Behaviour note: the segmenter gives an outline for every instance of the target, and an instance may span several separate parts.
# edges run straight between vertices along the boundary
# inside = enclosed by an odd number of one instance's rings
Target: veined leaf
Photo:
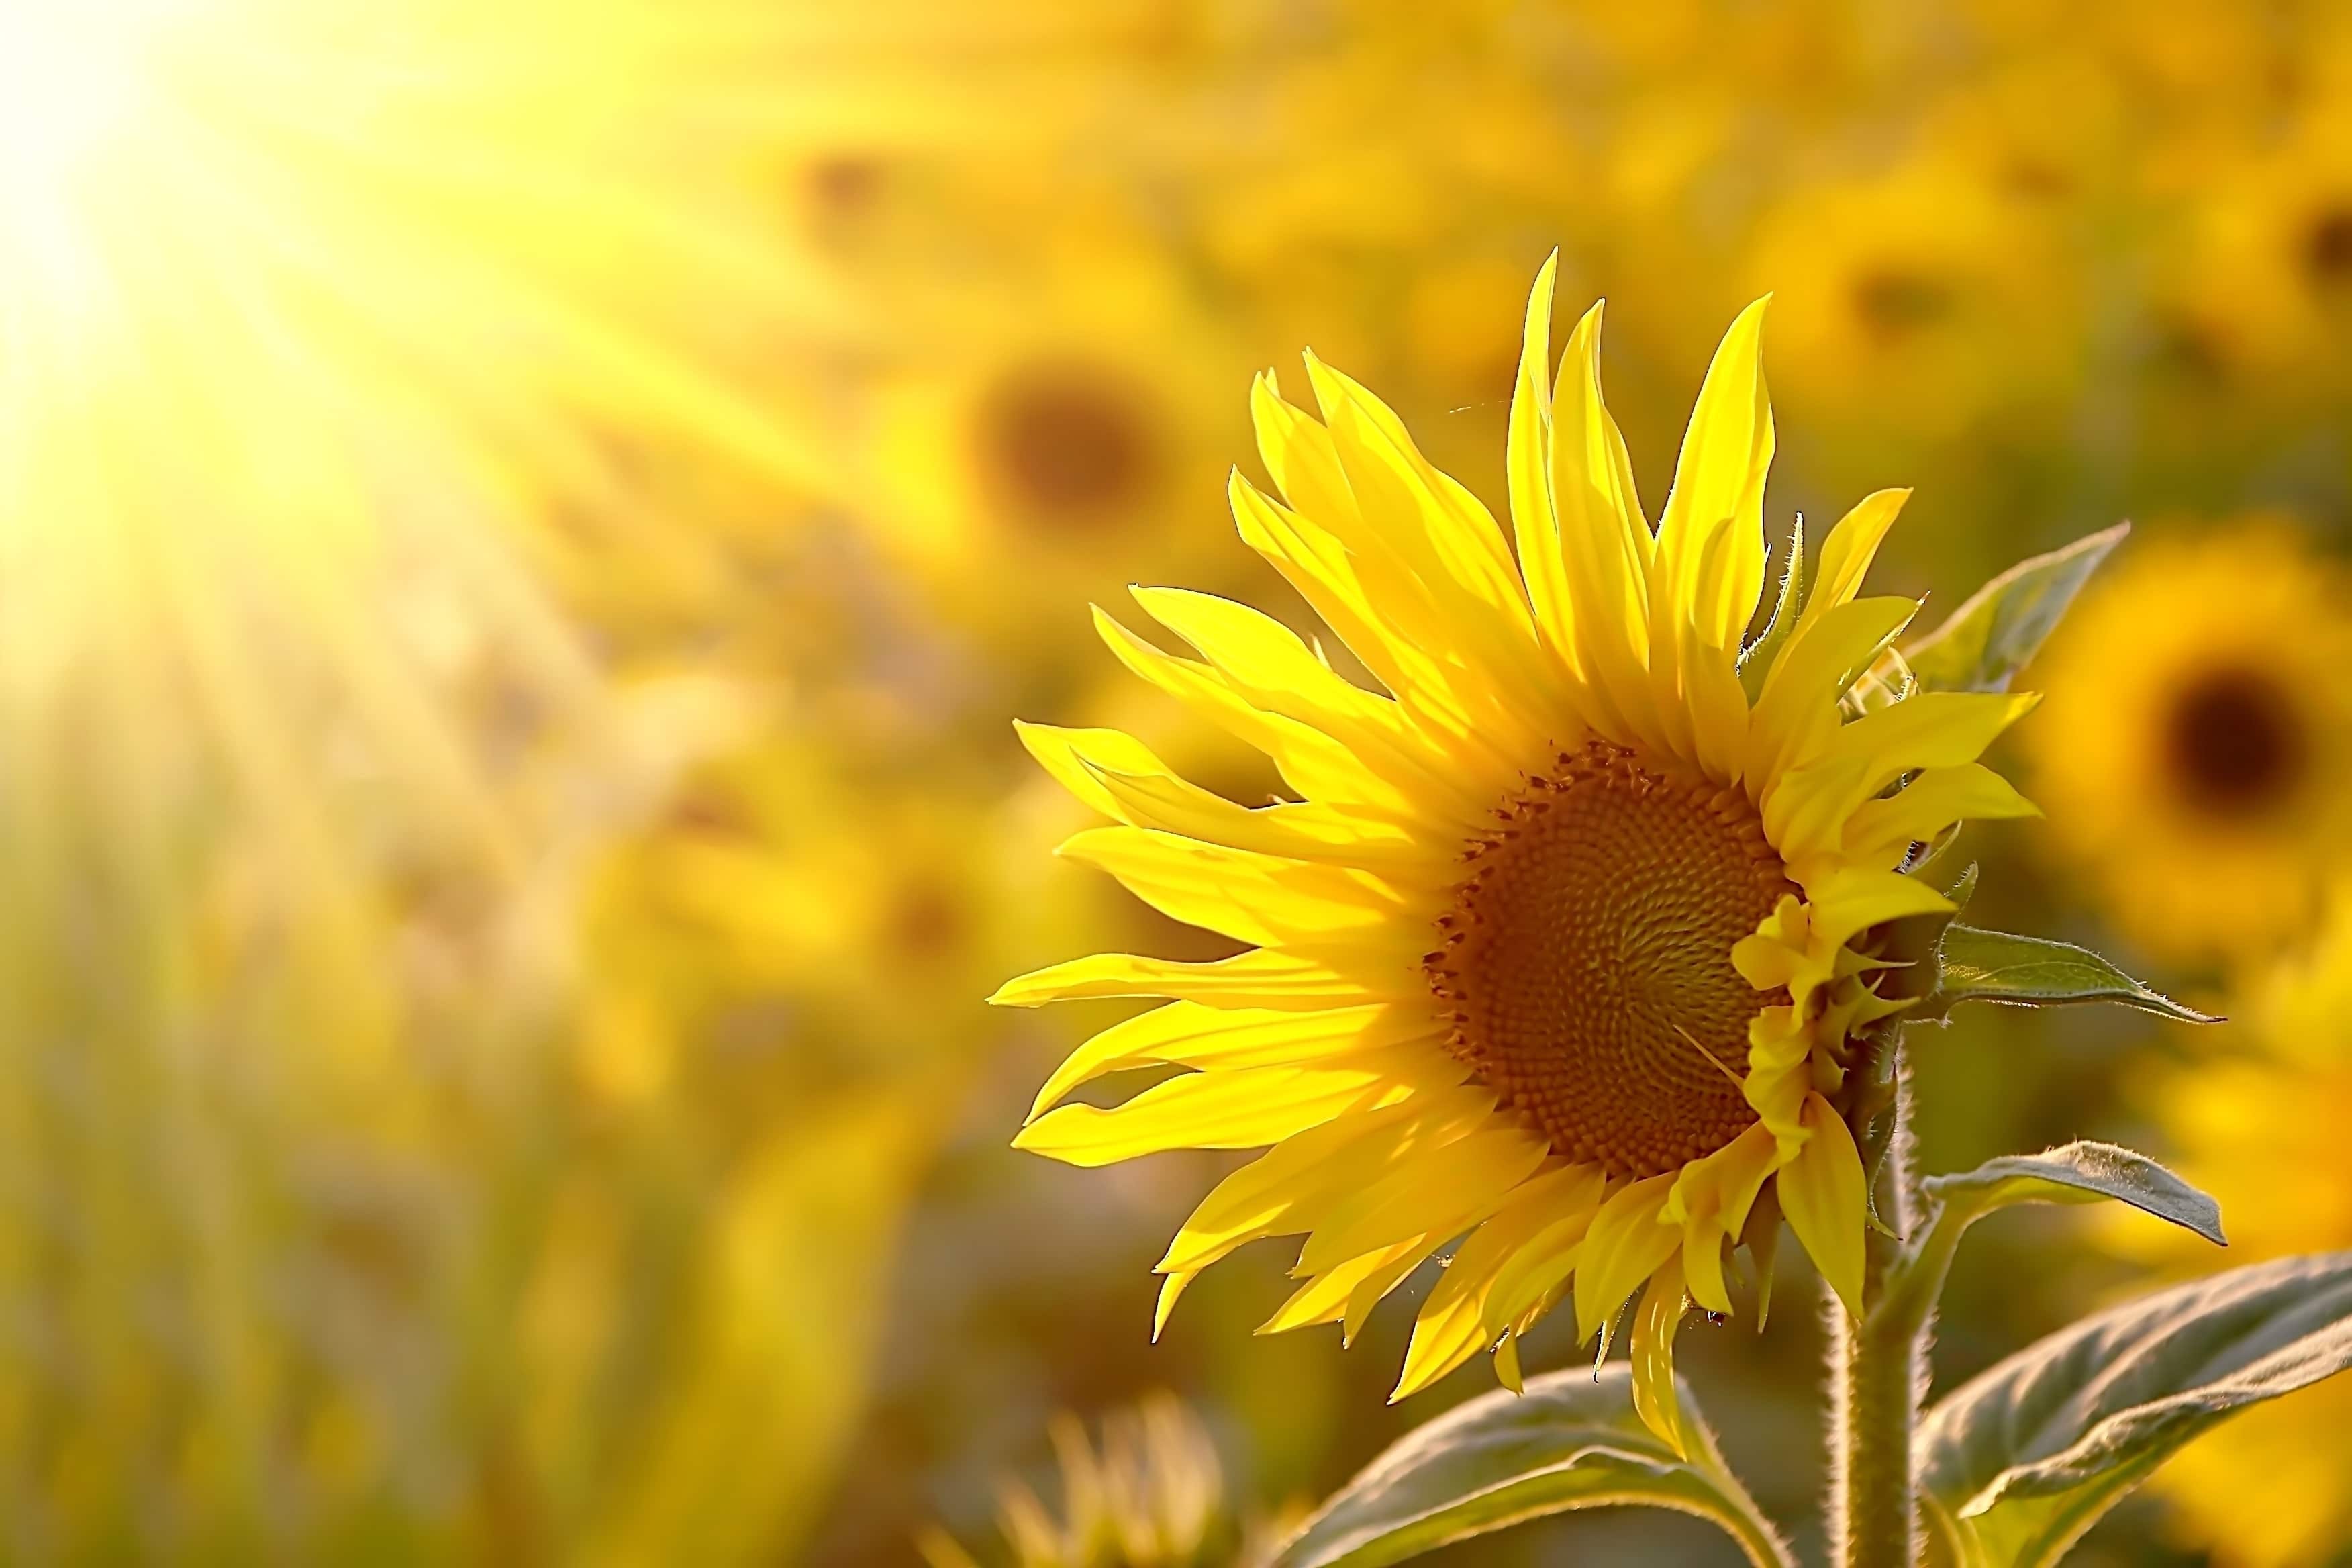
[[[2126,1304],[2068,1328],[1989,1370],[1937,1405],[1919,1428],[1917,1451],[1927,1513],[1943,1553],[1963,1568],[2038,1568],[2055,1562],[2105,1511],[2182,1445],[2244,1405],[2293,1392],[2352,1365],[2352,1251],[2288,1259],[2232,1271]]]
[[[1923,689],[2005,692],[2017,672],[2033,658],[2090,575],[2129,531],[2129,523],[2119,523],[2052,552],[2021,562],[1986,584],[1932,632],[1902,649],[1902,657]]]
[[[2077,1142],[2037,1154],[1998,1157],[1968,1173],[1929,1177],[1922,1184],[1925,1194],[1963,1223],[1997,1208],[2021,1203],[2081,1204],[2105,1199],[2120,1201],[2180,1226],[2218,1245],[2226,1245],[2218,1203],[2153,1160],[2128,1149],[2094,1142]]]
[[[1274,1568],[1367,1568],[1401,1561],[1456,1541],[1554,1513],[1612,1505],[1654,1506],[1696,1515],[1722,1526],[1758,1565],[1792,1565],[1787,1547],[1725,1465],[1686,1386],[1678,1386],[1687,1460],[1643,1427],[1632,1402],[1630,1368],[1614,1363],[1595,1373],[1575,1368],[1528,1380],[1523,1396],[1497,1391],[1465,1404],[1402,1438],[1328,1500],[1275,1559]]]
[[[1985,930],[1953,921],[1947,929],[1939,948],[1937,987],[1919,1016],[1937,1017],[1961,1002],[1980,1001],[2034,1005],[2095,1002],[2118,1003],[2184,1022],[2210,1023],[2219,1020],[2174,1001],[2133,979],[2099,954],[2066,942]]]

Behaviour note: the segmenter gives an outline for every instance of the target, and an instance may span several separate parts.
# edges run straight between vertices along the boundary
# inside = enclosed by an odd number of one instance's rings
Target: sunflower
[[[2352,1176],[2341,1156],[2343,1131],[2352,1115],[2352,904],[2340,900],[2312,950],[2252,989],[2219,1054],[2156,1076],[2147,1104],[2174,1148],[2174,1163],[2231,1215],[2231,1247],[2261,1258],[2352,1247]],[[2249,1408],[2170,1460],[2153,1483],[2173,1506],[2172,1530],[2233,1568],[2273,1568],[2325,1562],[2352,1535],[2352,1499],[2345,1489],[2341,1435],[2352,1419],[2352,1384],[2335,1378],[2289,1398]],[[2166,1237],[2119,1225],[2102,1230],[2111,1246],[2137,1260],[2187,1275],[2210,1268],[2210,1260]]]
[[[945,346],[873,377],[864,462],[877,500],[874,531],[890,558],[909,567],[940,616],[978,632],[1000,650],[1034,665],[1041,656],[1034,604],[1106,591],[1119,582],[1114,563],[1139,553],[1174,566],[1208,568],[1176,524],[1182,497],[1215,480],[1234,417],[1215,389],[1249,362],[1224,346],[1224,331],[1185,274],[1126,225],[1068,220],[1060,252],[942,283],[928,278],[904,291],[908,319],[934,324],[923,339]],[[969,586],[983,568],[1011,588],[976,595]]]
[[[2287,519],[2270,514],[2242,517],[2209,534],[2152,544],[2095,591],[2053,644],[2042,669],[2053,709],[2032,748],[2036,780],[2051,811],[2053,844],[2091,874],[2113,919],[2150,948],[2179,955],[2254,958],[2309,927],[2328,849],[2352,833],[2352,806],[2335,782],[2352,760],[2352,699],[2338,676],[2352,646],[2342,572],[2314,553]]]
[[[1941,437],[2028,400],[2042,406],[2063,383],[2083,312],[2071,309],[2068,260],[2040,210],[1957,154],[1930,150],[1880,175],[1797,184],[1759,225],[1753,269],[1759,277],[1791,279],[1777,303],[1788,393],[1847,422]]]
[[[1241,531],[1308,600],[1380,686],[1350,680],[1323,650],[1241,605],[1171,588],[1136,590],[1144,609],[1202,656],[1173,658],[1105,615],[1100,630],[1124,664],[1268,754],[1296,797],[1249,809],[1188,784],[1121,732],[1023,725],[1024,741],[1053,775],[1114,822],[1064,845],[1174,918],[1223,933],[1247,950],[1205,963],[1101,953],[1015,978],[993,1000],[1020,1006],[1085,996],[1169,999],[1091,1039],[1050,1078],[1017,1146],[1087,1166],[1177,1148],[1266,1149],[1211,1192],[1162,1258],[1159,1322],[1199,1272],[1255,1237],[1304,1234],[1296,1290],[1265,1330],[1338,1321],[1350,1339],[1378,1300],[1459,1237],[1421,1310],[1394,1398],[1420,1390],[1486,1349],[1515,1386],[1520,1338],[1570,1293],[1581,1334],[1604,1331],[1630,1295],[1645,1290],[1632,1343],[1644,1419],[1679,1440],[1668,1367],[1685,1305],[1730,1313],[1726,1253],[1789,1222],[1849,1309],[1862,1289],[1866,1175],[1845,1117],[1875,1025],[1902,1005],[1877,994],[1876,928],[1951,906],[1905,862],[1963,816],[2021,816],[2032,808],[1976,757],[2033,699],[1976,693],[1920,693],[1854,718],[1840,699],[1914,616],[1913,601],[1855,595],[1906,491],[1869,496],[1824,541],[1810,597],[1786,593],[1769,632],[1742,649],[1766,578],[1762,499],[1775,437],[1759,356],[1765,300],[1738,316],[1708,370],[1654,533],[1598,383],[1599,305],[1575,327],[1555,384],[1548,361],[1554,263],[1545,264],[1530,297],[1507,447],[1513,546],[1469,491],[1423,461],[1401,422],[1362,386],[1308,355],[1319,423],[1257,378],[1252,413],[1278,500],[1235,475],[1229,492]],[[1111,1108],[1055,1102],[1103,1074],[1136,1068],[1184,1068]]]

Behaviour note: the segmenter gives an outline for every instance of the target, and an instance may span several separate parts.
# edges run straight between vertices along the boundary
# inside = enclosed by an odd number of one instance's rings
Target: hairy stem
[[[1927,1383],[1927,1360],[1936,1291],[1917,1276],[1904,1242],[1873,1232],[1868,1236],[1864,1313],[1858,1321],[1832,1297],[1828,1308],[1832,1431],[1831,1479],[1828,1515],[1833,1562],[1844,1568],[1915,1568],[1921,1550],[1911,1443]],[[1876,1191],[1877,1215],[1899,1237],[1909,1237],[1917,1215],[1907,1127],[1907,1089],[1898,1092],[1889,1149]]]

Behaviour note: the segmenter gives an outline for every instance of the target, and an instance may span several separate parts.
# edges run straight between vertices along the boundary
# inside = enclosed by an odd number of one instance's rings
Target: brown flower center
[[[2310,223],[2304,237],[2304,258],[2309,275],[2322,288],[2338,287],[2352,279],[2352,207],[2330,206],[2317,214]]]
[[[2243,817],[2274,807],[2301,784],[2306,766],[2306,735],[2296,703],[2273,677],[2258,669],[2229,668],[2206,672],[2173,699],[2163,738],[2167,761],[2178,789],[2191,806],[2217,816]]]
[[[1741,1093],[1750,1019],[1776,996],[1759,993],[1733,969],[1729,952],[1793,888],[1744,793],[1646,767],[1635,753],[1597,742],[1571,754],[1501,808],[1502,827],[1470,850],[1471,871],[1440,924],[1445,941],[1425,964],[1434,991],[1454,1011],[1450,1048],[1549,1136],[1556,1152],[1631,1177],[1662,1173],[1725,1146],[1756,1120]]]
[[[1150,399],[1144,389],[1118,372],[1074,358],[1035,362],[1012,371],[989,390],[978,413],[977,443],[984,475],[1004,506],[1051,526],[1084,526],[1108,519],[1140,501],[1160,464]]]
[[[1942,321],[1950,313],[1955,302],[1952,289],[1937,278],[1888,267],[1867,272],[1853,285],[1852,300],[1867,335],[1883,346],[1889,346]]]

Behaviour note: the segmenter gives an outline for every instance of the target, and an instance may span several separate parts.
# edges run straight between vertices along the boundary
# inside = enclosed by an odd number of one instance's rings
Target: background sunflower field
[[[1232,536],[1223,481],[1250,454],[1248,378],[1307,348],[1388,395],[1433,460],[1495,504],[1527,283],[1556,247],[1563,301],[1608,298],[1610,393],[1639,471],[1664,473],[1718,326],[1760,292],[1780,441],[1769,525],[1889,484],[1916,489],[1877,571],[1886,592],[1961,584],[2126,517],[2137,531],[2026,682],[2050,694],[2003,759],[2047,818],[1972,831],[1996,924],[2076,936],[2232,1023],[2216,1031],[2060,1011],[1965,1018],[1918,1052],[1921,1158],[1930,1171],[2082,1136],[2137,1142],[2217,1194],[2248,1258],[2352,1246],[2352,12],[2312,0],[1520,3],[797,0],[0,0],[0,1554],[12,1563],[890,1563],[1041,1557],[1041,1516],[1099,1504],[1101,1567],[1227,1563],[1413,1425],[1487,1386],[1482,1367],[1387,1407],[1411,1310],[1378,1312],[1349,1353],[1331,1335],[1251,1336],[1284,1295],[1281,1258],[1254,1250],[1196,1286],[1155,1345],[1150,1264],[1223,1156],[1080,1173],[1009,1149],[1036,1084],[1114,1005],[1014,1016],[981,1004],[1004,976],[1089,949],[1222,952],[1048,851],[1084,821],[1024,757],[1010,718],[1118,726],[1238,800],[1273,782],[1120,680],[1086,615],[1136,583],[1183,582],[1307,626],[1304,605]],[[2205,1438],[2084,1542],[2079,1563],[2352,1563],[2352,1392],[2323,1385]],[[2216,1261],[2066,1213],[2005,1224],[1962,1258],[1943,1323],[1942,1372],[1955,1380],[2141,1282]],[[1801,1518],[1818,1490],[1808,1278],[1766,1331],[1694,1329],[1685,1363],[1767,1509]],[[1732,1561],[1688,1521],[1579,1516],[1451,1549],[1443,1563]],[[1579,1354],[1539,1331],[1529,1370]]]

